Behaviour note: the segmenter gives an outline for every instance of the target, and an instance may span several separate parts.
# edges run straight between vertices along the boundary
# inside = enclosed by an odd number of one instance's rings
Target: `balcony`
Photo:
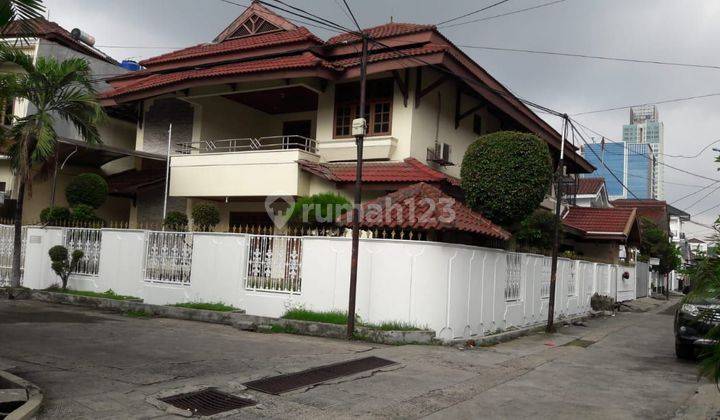
[[[316,140],[306,137],[291,135],[254,138],[244,138],[200,141],[178,144],[178,149],[175,155],[171,156],[170,195],[177,197],[217,198],[236,197],[263,197],[269,195],[286,195],[295,196],[307,194],[309,180],[307,174],[301,171],[296,161],[303,159],[318,162],[319,158],[316,152]]]
[[[243,138],[199,141],[195,142],[178,143],[177,153],[184,155],[192,154],[221,153],[234,153],[275,150],[300,150],[314,154],[317,152],[317,144],[316,140],[306,137],[297,135],[287,135],[283,136],[271,136],[256,138]]]

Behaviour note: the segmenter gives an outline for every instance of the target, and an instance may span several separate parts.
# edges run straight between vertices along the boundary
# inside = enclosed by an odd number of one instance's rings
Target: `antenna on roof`
[[[390,19],[390,23],[393,23],[393,17],[391,14]]]

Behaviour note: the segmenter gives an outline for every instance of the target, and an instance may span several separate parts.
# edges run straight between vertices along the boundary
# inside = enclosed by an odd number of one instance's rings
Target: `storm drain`
[[[376,357],[367,357],[350,361],[322,366],[295,373],[276,376],[262,379],[245,383],[246,387],[265,393],[277,395],[297,389],[316,384],[333,379],[383,367],[395,364],[395,362],[389,360]]]
[[[254,401],[221,392],[211,388],[202,390],[166,397],[159,400],[183,410],[188,410],[194,415],[196,414],[204,416],[208,416],[232,410],[255,405]]]
[[[596,341],[586,340],[580,339],[576,339],[574,340],[569,342],[564,346],[576,346],[584,348],[590,347],[589,346],[596,343]]]

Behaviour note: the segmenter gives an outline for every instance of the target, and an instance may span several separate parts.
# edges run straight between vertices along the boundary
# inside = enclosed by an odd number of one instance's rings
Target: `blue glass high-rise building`
[[[654,158],[651,144],[628,144],[624,142],[608,143],[603,144],[596,143],[582,146],[582,156],[596,167],[596,171],[587,177],[604,177],[608,194],[611,199],[628,198],[648,199],[653,198],[653,185],[654,179],[653,162]]]

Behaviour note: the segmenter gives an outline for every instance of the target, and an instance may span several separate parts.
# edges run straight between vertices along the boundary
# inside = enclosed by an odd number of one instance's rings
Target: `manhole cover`
[[[569,342],[564,346],[576,346],[584,348],[590,347],[589,346],[596,343],[596,341],[586,340],[580,339],[576,339],[574,340]]]
[[[244,384],[249,388],[266,393],[277,395],[307,386],[333,379],[383,367],[395,364],[395,362],[389,360],[376,357],[368,357],[345,362],[322,366],[291,374],[282,375],[271,377],[249,382]]]
[[[207,389],[162,398],[159,400],[183,410],[187,410],[195,414],[206,416],[212,415],[232,410],[255,405],[254,401],[247,399],[238,397],[209,388]]]

